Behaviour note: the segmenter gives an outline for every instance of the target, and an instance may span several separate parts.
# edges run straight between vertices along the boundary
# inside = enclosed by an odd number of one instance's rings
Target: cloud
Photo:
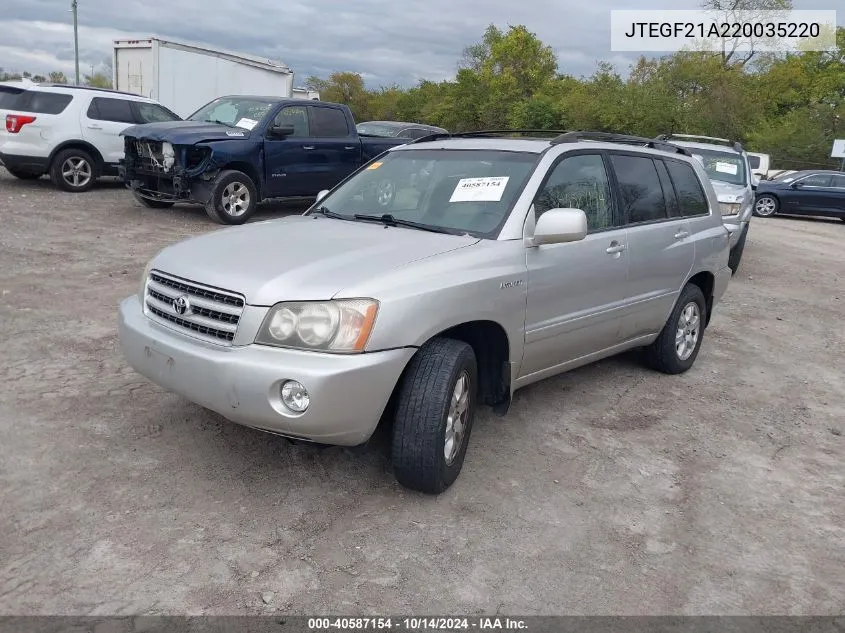
[[[407,86],[423,78],[438,80],[452,78],[464,47],[479,40],[487,25],[524,24],[557,51],[562,72],[576,76],[592,74],[598,60],[608,60],[624,72],[637,55],[611,53],[609,31],[611,9],[630,9],[630,0],[561,0],[553,3],[534,0],[514,4],[511,0],[395,2],[384,0],[285,0],[253,0],[237,3],[209,0],[79,0],[80,72],[87,73],[111,54],[113,38],[156,36],[200,43],[283,61],[295,70],[297,83],[301,83],[310,75],[326,76],[337,69],[360,72],[370,86],[398,83]],[[42,73],[60,70],[70,75],[73,71],[73,36],[68,3],[54,0],[30,0],[15,5],[14,18],[7,11],[0,14],[0,67]],[[648,8],[697,8],[698,0],[655,0]],[[815,8],[822,0],[795,0],[796,8]]]

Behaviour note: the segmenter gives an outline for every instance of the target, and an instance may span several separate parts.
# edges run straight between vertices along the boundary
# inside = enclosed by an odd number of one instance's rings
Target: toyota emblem
[[[181,295],[173,300],[172,305],[173,309],[180,315],[184,315],[189,312],[191,307],[188,299],[186,295]]]

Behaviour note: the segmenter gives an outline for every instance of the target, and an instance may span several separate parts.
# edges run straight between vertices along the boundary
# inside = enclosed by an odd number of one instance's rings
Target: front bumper
[[[124,357],[134,369],[155,383],[225,417],[232,422],[277,434],[328,444],[354,446],[365,442],[374,431],[403,370],[416,349],[408,348],[353,355],[344,355],[292,350],[256,345],[221,347],[192,338],[153,322],[145,316],[137,295],[122,301],[119,311],[119,337]],[[308,389],[311,404],[304,414],[295,414],[285,408],[280,399],[280,385],[287,379],[297,380]]]
[[[730,248],[733,249],[739,241],[743,232],[751,220],[753,208],[753,203],[745,208],[740,214],[729,216],[722,216],[722,221],[724,225],[728,230],[730,234]]]

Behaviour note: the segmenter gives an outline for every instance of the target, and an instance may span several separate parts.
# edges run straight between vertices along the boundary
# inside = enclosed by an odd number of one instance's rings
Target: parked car
[[[137,95],[93,88],[58,84],[33,84],[10,99],[7,94],[0,103],[0,115],[5,121],[5,127],[0,129],[0,161],[11,174],[22,179],[36,179],[48,172],[55,185],[71,193],[89,190],[101,176],[117,175],[118,165],[123,156],[124,144],[119,132],[131,125],[156,121],[177,121],[179,117],[154,101]]]
[[[407,122],[387,121],[370,121],[357,124],[357,131],[360,136],[373,136],[393,138],[399,138],[416,139],[435,134],[448,134],[448,131],[443,128],[429,125]]]
[[[731,235],[730,268],[735,273],[738,269],[743,254],[754,206],[754,192],[757,186],[757,179],[753,178],[747,155],[740,143],[721,138],[683,134],[674,134],[657,137],[661,140],[670,141],[676,145],[689,149],[703,165],[717,193],[724,223]]]
[[[717,197],[701,164],[682,149],[646,140],[592,133],[568,133],[552,139],[458,137],[396,146],[326,193],[304,214],[207,234],[167,247],[147,264],[138,293],[124,300],[119,307],[119,339],[130,366],[154,382],[237,423],[287,437],[340,446],[366,443],[381,419],[392,421],[392,464],[399,482],[411,488],[437,494],[452,484],[461,470],[476,410],[484,404],[504,416],[515,389],[628,349],[643,348],[647,364],[667,374],[680,374],[693,367],[714,308],[729,284],[729,234],[722,222]],[[385,210],[373,206],[366,193],[383,178],[405,184]],[[423,165],[432,173],[429,179],[410,178]]]
[[[755,215],[765,217],[777,214],[822,216],[839,218],[845,221],[845,173],[831,170],[807,170],[792,173],[774,180],[762,182],[758,186],[754,210]]]
[[[222,224],[243,224],[253,215],[259,201],[270,198],[293,197],[314,197],[320,190],[333,187],[363,164],[390,148],[408,140],[360,137],[348,106],[326,102],[273,97],[229,96],[214,100],[190,116],[186,121],[135,126],[124,131],[126,157],[122,170],[124,180],[140,202],[151,208],[166,208],[179,201],[203,204],[210,218]],[[370,195],[388,206],[395,192],[391,185],[375,185]]]

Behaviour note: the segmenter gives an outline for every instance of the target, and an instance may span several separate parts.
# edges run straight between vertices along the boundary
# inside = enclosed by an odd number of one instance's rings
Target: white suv
[[[124,154],[124,139],[120,135],[122,130],[134,124],[181,120],[178,116],[153,100],[138,95],[94,88],[56,84],[36,84],[21,91],[11,99],[8,94],[0,104],[0,117],[6,124],[0,128],[0,163],[13,175],[22,179],[36,179],[48,172],[53,183],[67,191],[80,192],[90,189],[100,176],[117,175],[117,167]]]

